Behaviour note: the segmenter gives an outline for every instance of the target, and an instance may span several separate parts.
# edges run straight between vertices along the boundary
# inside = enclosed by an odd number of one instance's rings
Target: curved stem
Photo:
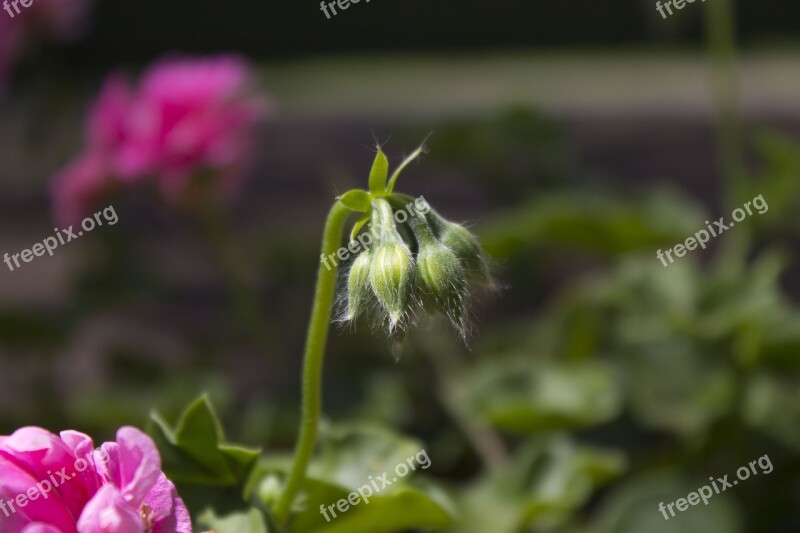
[[[334,260],[330,266],[327,260],[323,260],[319,268],[314,301],[306,342],[302,387],[303,391],[302,420],[292,468],[283,491],[274,509],[273,515],[278,525],[283,525],[289,514],[295,496],[304,483],[307,469],[315,450],[318,424],[321,408],[322,373],[325,349],[335,294],[338,271],[338,265]],[[341,244],[342,232],[350,210],[338,201],[330,211],[327,219],[322,242],[322,253],[324,258],[336,253]]]

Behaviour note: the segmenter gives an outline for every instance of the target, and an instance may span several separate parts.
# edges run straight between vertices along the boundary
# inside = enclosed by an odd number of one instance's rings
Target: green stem
[[[746,178],[742,121],[739,112],[739,95],[736,65],[736,53],[734,8],[731,0],[716,0],[707,5],[707,41],[712,70],[712,91],[715,108],[717,141],[721,168],[723,179],[726,205],[736,205],[739,201],[736,197],[741,194]]]
[[[315,450],[318,425],[321,409],[322,374],[325,349],[336,288],[338,269],[338,264],[334,262],[330,269],[322,262],[319,268],[314,302],[306,342],[302,387],[303,393],[302,417],[298,441],[294,457],[294,462],[284,489],[273,511],[274,520],[280,525],[284,524],[289,514],[295,496],[304,483],[307,469]],[[326,257],[337,252],[340,246],[345,222],[351,211],[338,201],[330,211],[326,223],[322,245],[322,254]]]

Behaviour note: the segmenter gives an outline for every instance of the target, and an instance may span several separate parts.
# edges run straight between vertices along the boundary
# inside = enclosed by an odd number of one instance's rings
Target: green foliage
[[[669,520],[665,520],[663,515],[658,509],[660,503],[668,504],[698,489],[703,483],[691,483],[668,474],[655,472],[644,476],[639,476],[627,480],[613,492],[604,505],[593,530],[599,533],[708,533],[740,533],[744,531],[739,513],[733,501],[725,494],[714,495],[707,505],[692,507],[683,512],[676,512],[676,516],[672,517],[667,510]]]
[[[242,484],[257,460],[260,451],[226,443],[222,427],[207,397],[202,395],[185,410],[174,428],[157,413],[151,415],[152,422],[150,431],[160,450],[165,473],[175,482],[182,483],[224,486],[234,486]]]
[[[311,464],[303,491],[294,506],[295,512],[288,525],[288,533],[376,533],[400,531],[410,528],[443,528],[452,522],[452,505],[442,491],[431,484],[419,479],[418,475],[427,461],[414,462],[415,470],[404,477],[396,476],[395,469],[400,464],[409,465],[409,459],[417,457],[423,448],[420,442],[399,436],[390,431],[374,425],[360,425],[328,427],[323,433],[317,456]],[[289,464],[286,457],[265,456],[259,464],[247,487],[246,496],[267,511],[274,500],[269,493],[265,501],[263,487],[286,474]],[[368,497],[369,504],[359,503],[342,514],[336,507],[337,502],[367,485],[374,494]],[[384,473],[391,485],[384,488],[382,482],[376,481],[376,485],[383,490],[376,491],[370,481],[379,479]],[[320,505],[334,506],[333,513],[328,510],[329,523],[320,512]]]
[[[750,189],[742,194],[751,197],[762,194],[769,204],[770,217],[757,217],[752,221],[757,227],[772,233],[795,233],[799,223],[800,193],[797,186],[797,178],[800,173],[800,145],[797,140],[775,132],[763,131],[756,138],[756,146],[762,161],[762,169],[758,181],[750,185]]]
[[[772,375],[762,372],[748,378],[742,415],[746,423],[794,450],[800,450],[800,389],[797,375]]]
[[[462,515],[456,530],[460,533],[517,533],[535,525],[542,528],[552,528],[564,525],[575,511],[586,503],[595,489],[608,483],[624,471],[627,463],[621,454],[591,447],[577,445],[569,438],[561,435],[545,439],[532,439],[523,446],[510,464],[500,470],[485,476],[462,494],[459,502]]]
[[[370,204],[371,200],[368,192],[358,189],[353,189],[336,199],[343,204],[349,209],[356,212],[368,212],[370,209]]]
[[[372,194],[378,194],[383,193],[386,188],[386,182],[388,174],[389,163],[387,157],[379,147],[369,176],[369,189]]]
[[[481,228],[480,237],[486,251],[492,256],[499,259],[509,258],[530,248],[540,249],[545,246],[564,245],[574,248],[612,254],[618,254],[642,249],[653,250],[665,245],[671,246],[704,227],[705,215],[690,199],[663,192],[648,195],[643,198],[629,200],[604,194],[588,195],[574,192],[569,194],[560,193],[537,197],[519,208],[497,217]]]
[[[264,515],[256,509],[250,509],[249,511],[237,512],[224,516],[219,516],[212,510],[205,511],[199,518],[202,525],[217,533],[267,533],[273,531],[266,524]]]
[[[592,362],[557,362],[520,357],[490,359],[472,368],[467,379],[468,398],[467,403],[475,415],[499,428],[520,433],[530,433],[590,427],[610,421],[619,414],[621,407],[621,385],[607,366]]]

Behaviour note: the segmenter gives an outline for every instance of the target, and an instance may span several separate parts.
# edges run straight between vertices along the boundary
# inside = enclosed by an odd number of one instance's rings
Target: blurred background
[[[331,422],[381,427],[425,445],[433,462],[424,476],[440,490],[452,521],[350,526],[350,531],[413,531],[413,527],[456,532],[795,532],[800,530],[800,344],[798,233],[800,150],[800,57],[796,33],[800,4],[787,0],[694,2],[664,20],[651,0],[474,3],[418,0],[361,2],[327,19],[316,2],[66,2],[39,0],[14,18],[0,10],[0,253],[15,254],[66,226],[64,210],[114,207],[119,219],[14,270],[0,264],[0,435],[24,425],[80,429],[101,441],[125,423],[146,427],[152,409],[172,420],[204,390],[213,399],[230,439],[279,455],[292,450],[298,421],[302,354],[325,216],[337,193],[365,185],[377,140],[395,165],[428,135],[427,154],[404,172],[397,190],[425,198],[444,216],[469,225],[493,260],[501,290],[475,294],[475,333],[466,346],[439,323],[409,332],[397,364],[381,331],[334,327],[327,352],[323,411]],[[93,146],[130,141],[117,128],[110,80],[125,79],[133,96],[118,96],[129,123],[147,122],[156,100],[168,110],[208,104],[191,89],[215,86],[213,74],[156,78],[163,61],[211,59],[225,55],[247,74],[240,93],[259,105],[236,139],[251,145],[223,164],[170,167],[157,187],[113,163],[87,175],[70,166]],[[666,522],[657,508],[766,454],[775,467]],[[655,256],[760,194],[770,207],[666,268]],[[225,180],[234,166],[238,181],[233,195],[202,184]],[[200,137],[206,122],[184,126]],[[176,104],[174,94],[196,99]]]

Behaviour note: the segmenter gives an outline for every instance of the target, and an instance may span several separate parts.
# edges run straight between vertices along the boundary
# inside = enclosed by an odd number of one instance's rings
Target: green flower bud
[[[426,215],[440,242],[453,251],[460,261],[467,278],[473,281],[486,285],[493,285],[491,274],[481,246],[477,238],[469,231],[461,225],[448,221],[432,211]]]
[[[406,313],[413,286],[414,275],[412,254],[400,235],[395,225],[390,205],[386,200],[376,199],[373,203],[373,216],[372,223],[378,235],[378,242],[373,252],[369,273],[369,279],[371,288],[384,310],[388,313],[391,331],[402,321]]]
[[[370,282],[369,278],[371,259],[371,255],[369,251],[365,251],[356,258],[350,269],[348,277],[348,295],[346,320],[353,320],[362,313],[363,307],[370,297]]]
[[[417,262],[417,275],[425,295],[431,297],[436,308],[444,314],[464,338],[468,327],[468,318],[469,294],[463,269],[457,256],[452,250],[437,241],[421,241]]]
[[[398,243],[382,243],[375,249],[374,256],[370,265],[369,276],[370,285],[375,295],[389,316],[391,330],[403,319],[413,283],[413,260],[410,252],[404,244]]]

